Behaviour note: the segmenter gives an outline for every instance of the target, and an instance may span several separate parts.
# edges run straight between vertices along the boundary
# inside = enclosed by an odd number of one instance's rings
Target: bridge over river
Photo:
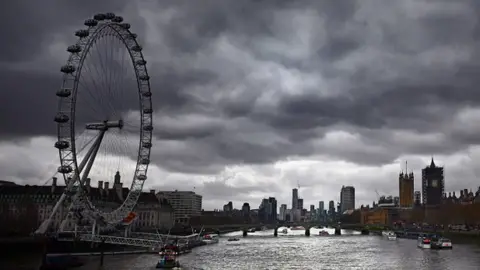
[[[347,224],[329,223],[307,222],[286,222],[284,223],[267,224],[259,223],[230,224],[219,224],[211,225],[207,224],[201,225],[195,225],[191,227],[197,231],[203,231],[220,234],[236,231],[250,232],[265,229],[272,229],[276,231],[280,228],[284,227],[288,228],[293,227],[304,227],[307,231],[311,228],[326,228],[324,227],[343,229],[347,230],[351,230],[364,231],[369,230],[370,227],[362,224]],[[389,227],[386,225],[375,225],[375,227]]]

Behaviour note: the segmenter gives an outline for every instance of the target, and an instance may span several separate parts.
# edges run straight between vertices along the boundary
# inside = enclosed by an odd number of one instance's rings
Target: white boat
[[[396,234],[394,232],[390,232],[390,233],[386,235],[386,238],[389,240],[396,240],[397,238]]]
[[[421,236],[419,238],[418,236],[417,245],[418,247],[424,249],[431,249],[431,242],[430,238]]]
[[[452,243],[450,239],[445,238],[441,237],[443,238],[433,239],[431,241],[431,249],[452,249],[453,247]]]
[[[214,244],[219,242],[219,236],[216,234],[207,234],[203,236],[202,241],[203,242],[207,244]]]
[[[396,240],[397,238],[396,234],[392,231],[382,231],[382,236],[388,239],[389,240]]]
[[[387,236],[391,234],[392,233],[394,232],[391,231],[382,231],[382,236]]]

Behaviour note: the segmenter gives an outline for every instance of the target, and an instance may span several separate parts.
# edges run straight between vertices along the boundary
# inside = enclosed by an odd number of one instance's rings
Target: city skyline
[[[429,165],[432,154],[438,166],[445,167],[445,191],[457,191],[466,187],[476,190],[480,177],[479,125],[473,123],[480,120],[480,95],[476,87],[480,82],[480,53],[478,43],[477,17],[472,10],[478,10],[479,1],[468,1],[432,4],[428,1],[376,3],[366,1],[277,4],[236,1],[230,5],[208,4],[173,5],[165,2],[108,0],[101,3],[56,3],[49,1],[30,3],[13,2],[0,18],[2,23],[10,26],[1,33],[9,42],[0,51],[0,127],[0,179],[21,184],[42,185],[48,181],[59,166],[54,118],[57,107],[56,93],[61,82],[60,67],[66,63],[68,46],[75,42],[74,30],[84,29],[84,20],[95,13],[111,11],[126,18],[138,35],[149,70],[154,111],[153,147],[145,190],[192,190],[202,195],[205,209],[219,208],[230,200],[240,209],[244,201],[256,205],[262,198],[275,197],[279,205],[291,203],[291,189],[300,185],[299,195],[304,201],[304,207],[323,201],[338,200],[341,186],[355,186],[356,206],[371,203],[379,194],[398,196],[398,175],[405,161],[415,176],[415,191],[421,191],[421,169]],[[135,159],[127,156],[124,161],[126,167],[132,167]],[[22,24],[11,14],[23,14]],[[249,18],[239,15],[238,9],[251,14]],[[128,118],[130,111],[125,109],[123,117]],[[285,18],[295,18],[286,24]]]
[[[341,189],[345,187],[353,187],[355,191],[355,186],[351,186],[339,185],[339,190],[337,195],[329,196],[328,199],[322,199],[314,200],[316,199],[305,200],[302,196],[301,189],[298,184],[290,190],[290,197],[287,202],[279,201],[278,210],[281,204],[286,204],[288,209],[292,209],[292,205],[295,194],[297,199],[301,199],[303,202],[303,209],[308,209],[310,205],[315,205],[317,210],[320,201],[323,201],[326,206],[329,201],[334,201],[336,206],[341,200]],[[378,201],[378,195],[383,196],[401,197],[400,194],[400,190],[397,183],[396,189],[389,193],[382,192],[377,189],[375,191],[375,196],[370,199],[372,200],[361,200],[365,203],[360,203],[356,196],[354,202],[356,210],[362,205],[370,205],[371,207],[373,201]],[[433,157],[432,157],[429,164],[420,169],[420,173],[416,174],[409,166],[408,169],[409,174],[413,173],[415,177],[414,184],[414,191],[422,193],[422,173],[423,169],[431,167]],[[253,209],[257,209],[260,207],[256,207],[257,201],[254,200],[250,201],[242,201],[230,199],[222,203],[231,202],[234,209],[240,210],[243,203],[249,203]],[[156,192],[167,191],[173,191],[177,190],[182,191],[192,191],[202,196],[201,189],[182,190],[177,188],[171,189],[155,189]],[[466,188],[475,192],[480,185],[475,186],[464,187],[454,190],[445,189],[445,194],[452,192],[458,192]],[[219,205],[207,204],[207,208],[202,206],[202,209],[210,211],[213,210],[222,210],[223,205]],[[113,177],[110,181],[90,179],[92,187],[96,187],[98,182],[105,183],[111,183],[113,188],[114,179]],[[260,205],[262,200],[270,197],[279,198],[283,198],[284,194],[277,196],[266,193],[267,195],[259,199]],[[58,185],[63,185],[63,178],[60,174],[55,176],[60,178],[57,181]],[[42,185],[52,185],[52,179],[47,179]],[[22,183],[11,181],[17,184],[37,185],[42,186],[37,183]],[[399,176],[404,174],[407,170],[402,170],[397,175],[397,182]],[[152,190],[150,189],[144,188],[144,192]],[[439,167],[443,167],[435,163],[437,168]],[[204,197],[204,200],[209,201],[209,199]],[[445,185],[447,186],[448,181],[445,181]],[[0,179],[1,180],[11,182],[8,180]]]

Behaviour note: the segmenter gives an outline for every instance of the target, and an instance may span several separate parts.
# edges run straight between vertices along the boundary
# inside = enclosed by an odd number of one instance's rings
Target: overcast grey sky
[[[205,209],[221,208],[230,199],[237,208],[246,200],[255,208],[264,196],[276,196],[280,203],[291,204],[291,189],[300,184],[300,195],[305,201],[304,205],[315,204],[320,200],[338,200],[341,185],[356,186],[358,204],[367,204],[376,199],[375,189],[382,194],[398,195],[398,174],[406,159],[416,178],[416,189],[420,188],[420,169],[427,165],[433,155],[437,164],[445,167],[447,191],[480,186],[479,175],[480,90],[479,18],[480,0],[451,1],[406,0],[398,1],[227,1],[83,1],[77,2],[53,0],[36,1],[16,0],[0,10],[2,45],[0,52],[0,179],[33,184],[42,182],[52,174],[58,165],[57,151],[53,147],[56,129],[53,120],[57,101],[54,94],[61,84],[59,68],[67,59],[66,47],[75,43],[74,31],[83,28],[83,21],[99,12],[115,12],[132,25],[132,31],[138,34],[150,72],[154,106],[155,136],[151,168],[145,188],[194,190],[203,195]]]

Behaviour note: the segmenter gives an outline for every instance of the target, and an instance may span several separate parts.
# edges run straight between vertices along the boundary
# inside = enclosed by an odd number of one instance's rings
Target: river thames
[[[456,270],[480,269],[480,246],[460,244],[453,242],[454,248],[450,250],[423,250],[416,247],[416,240],[400,239],[389,241],[379,236],[364,236],[352,231],[342,231],[342,236],[318,236],[319,229],[311,229],[311,237],[304,236],[304,231],[289,231],[287,235],[280,234],[275,238],[272,230],[253,233],[243,239],[240,232],[233,233],[222,236],[219,243],[196,248],[189,254],[180,256],[181,269],[232,270],[250,269],[255,270],[272,269],[333,269],[340,269],[393,270],[398,269],[415,270],[419,269]],[[154,269],[159,256],[154,254],[105,256],[103,270],[115,270]],[[0,261],[1,269],[39,269],[33,266],[33,258],[24,257],[18,258],[5,265]],[[81,257],[88,263],[82,267],[74,269],[87,270],[94,270],[99,269],[99,257]],[[233,242],[227,242],[228,237],[238,237],[241,241]],[[332,234],[334,230],[326,230]]]
[[[273,238],[273,230],[253,233],[246,238],[241,238],[241,232],[228,234],[222,237],[219,243],[194,249],[192,253],[179,257],[183,269],[201,269],[210,270],[273,269],[364,269],[369,270],[376,269],[381,270],[406,269],[411,270],[416,269],[454,270],[480,269],[480,247],[471,245],[454,244],[453,250],[423,250],[416,247],[416,240],[400,239],[389,241],[379,236],[363,236],[351,231],[343,231],[343,236],[317,236],[319,229],[311,229],[312,236],[304,237],[304,231],[290,231],[288,235],[279,234],[277,238]],[[105,256],[104,270],[153,269],[159,256],[151,255],[127,255],[125,256]],[[91,258],[90,263],[79,269],[98,269],[98,258]],[[227,239],[232,236],[239,237],[240,241],[228,243]],[[333,234],[333,229],[328,231]]]

